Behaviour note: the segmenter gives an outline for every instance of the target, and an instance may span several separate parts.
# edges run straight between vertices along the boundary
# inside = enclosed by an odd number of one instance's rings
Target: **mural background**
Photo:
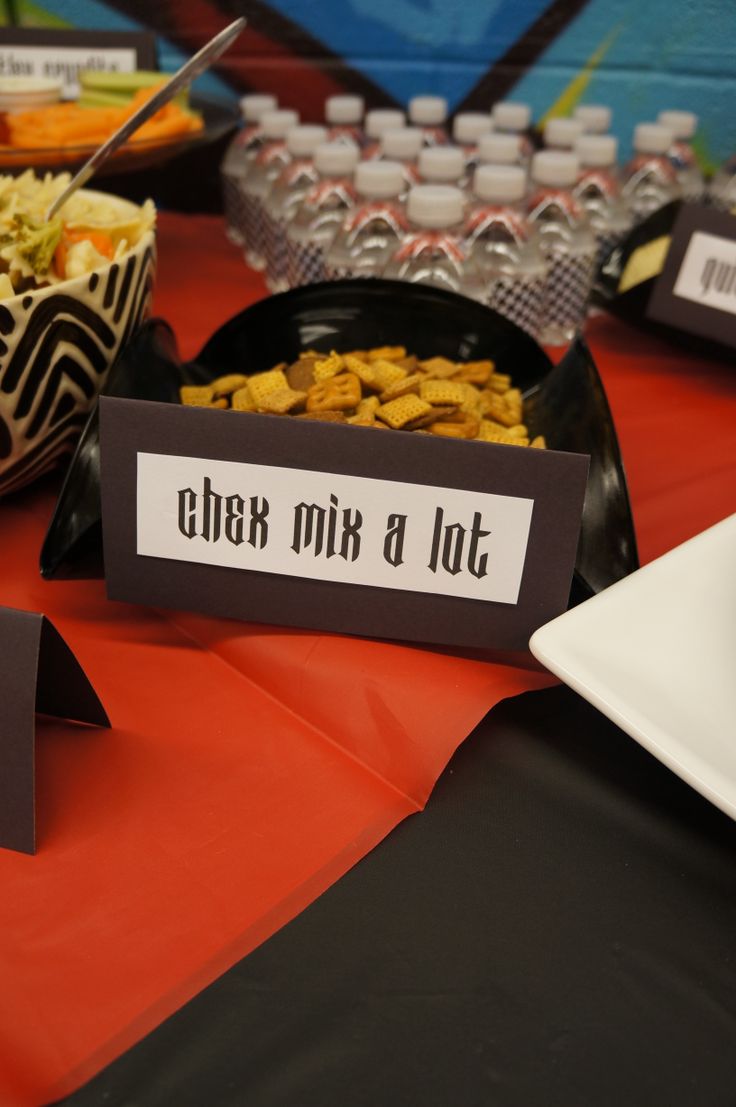
[[[549,114],[568,114],[579,101],[609,103],[623,156],[629,153],[632,128],[637,121],[654,118],[662,108],[688,108],[698,113],[701,123],[696,149],[703,166],[709,169],[736,150],[736,119],[732,108],[736,92],[736,71],[731,50],[736,39],[736,4],[731,0],[456,0],[224,0],[121,0],[106,4],[98,0],[6,0],[0,7],[3,23],[113,29],[153,29],[160,37],[160,68],[171,71],[206,38],[238,14],[249,18],[248,29],[216,70],[197,83],[201,93],[231,97],[249,90],[276,91],[282,104],[300,108],[303,119],[318,119],[325,96],[342,89],[364,93],[369,106],[403,103],[413,94],[430,91],[446,96],[452,110],[489,108],[494,100],[510,96],[530,102],[537,121]]]

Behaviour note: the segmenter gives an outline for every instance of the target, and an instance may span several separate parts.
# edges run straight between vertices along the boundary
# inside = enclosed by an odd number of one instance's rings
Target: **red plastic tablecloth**
[[[0,850],[0,1104],[15,1107],[46,1102],[82,1083],[306,905],[377,843],[403,817],[420,809],[454,748],[498,699],[547,683],[542,675],[409,647],[232,623],[181,613],[167,615],[107,602],[100,582],[41,582],[36,567],[38,549],[53,500],[49,484],[0,502],[3,546],[0,603],[47,612],[75,650],[114,721],[110,733],[40,720],[38,748],[39,854],[32,858]],[[604,317],[590,324],[589,338],[611,401],[630,483],[642,561],[657,556],[736,509],[736,368],[705,363],[647,339]],[[265,292],[258,276],[249,274],[216,218],[162,215],[156,312],[174,324],[183,356],[191,357],[220,324]]]

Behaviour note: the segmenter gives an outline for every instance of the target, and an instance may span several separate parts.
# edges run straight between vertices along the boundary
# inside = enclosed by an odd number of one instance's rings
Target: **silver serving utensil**
[[[215,36],[188,61],[116,131],[98,148],[72,179],[68,186],[53,202],[46,213],[46,221],[50,220],[75,191],[85,185],[103,162],[129,138],[145,120],[154,114],[180,90],[204,72],[231,44],[240,34],[246,26],[246,19],[241,17],[229,25]]]

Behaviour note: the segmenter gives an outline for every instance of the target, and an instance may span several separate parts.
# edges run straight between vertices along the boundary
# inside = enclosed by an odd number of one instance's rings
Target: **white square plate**
[[[530,640],[531,651],[545,666],[732,818],[736,818],[736,513],[537,630]]]

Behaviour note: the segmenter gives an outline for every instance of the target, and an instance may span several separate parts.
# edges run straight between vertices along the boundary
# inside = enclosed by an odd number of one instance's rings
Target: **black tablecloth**
[[[557,688],[508,701],[492,711],[459,750],[439,782],[425,812],[408,820],[324,896],[64,1103],[68,1107],[496,1107],[727,1107],[736,1105],[736,826],[570,690]]]

